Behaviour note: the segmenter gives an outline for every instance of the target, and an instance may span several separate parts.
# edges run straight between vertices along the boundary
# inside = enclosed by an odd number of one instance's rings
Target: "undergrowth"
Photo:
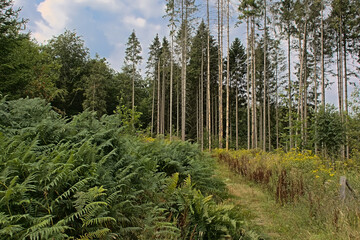
[[[71,119],[65,119],[55,113],[45,101],[38,99],[21,99],[16,101],[1,100],[0,105],[0,239],[120,239],[258,239],[256,233],[246,229],[245,219],[236,206],[223,204],[222,201],[226,195],[225,184],[214,176],[214,160],[208,155],[201,152],[198,146],[187,142],[175,141],[171,142],[143,137],[130,127],[131,123],[120,114],[116,114],[98,119],[96,113],[86,111]]]
[[[358,202],[360,196],[358,192],[360,186],[359,169],[355,160],[341,161],[332,161],[321,158],[307,151],[300,152],[295,150],[288,152],[278,151],[271,153],[267,153],[260,150],[245,150],[235,151],[215,150],[214,153],[220,161],[224,162],[233,172],[242,176],[252,182],[259,184],[272,193],[278,204],[283,205],[292,205],[302,210],[302,217],[307,220],[308,224],[315,226],[320,230],[327,232],[336,239],[353,239],[360,235],[360,209]],[[346,192],[346,198],[342,199],[339,193],[340,184],[339,183],[340,176],[347,176],[349,187]]]

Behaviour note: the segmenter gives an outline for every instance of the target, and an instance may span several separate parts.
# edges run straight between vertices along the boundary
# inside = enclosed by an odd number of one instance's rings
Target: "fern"
[[[102,117],[99,121],[94,113],[86,111],[70,119],[64,119],[51,110],[51,106],[39,99],[22,99],[15,101],[0,100],[0,239],[106,239],[110,238],[125,239],[219,239],[226,235],[238,239],[245,236],[244,225],[242,216],[233,212],[241,212],[231,206],[217,204],[224,194],[224,184],[214,177],[213,159],[208,155],[201,153],[197,146],[187,142],[156,140],[152,142],[145,142],[140,138],[123,134],[130,129],[125,127],[123,120],[117,115]]]

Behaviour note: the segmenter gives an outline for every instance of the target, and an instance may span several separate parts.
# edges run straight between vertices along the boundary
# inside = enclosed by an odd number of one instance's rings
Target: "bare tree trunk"
[[[217,97],[215,100],[215,110],[214,108],[215,116],[215,122],[214,129],[215,135],[218,139],[219,131],[219,127],[218,129],[219,123],[218,125],[219,115],[219,110],[218,112],[219,106],[219,101],[218,103],[219,99]],[[217,146],[219,147],[219,142],[217,142]]]
[[[349,112],[348,105],[348,83],[347,64],[347,50],[346,35],[345,28],[344,33],[344,40],[343,38],[344,46],[344,91],[345,97],[344,95],[345,105],[345,132],[346,142],[345,141],[346,148],[346,158],[349,159],[349,150],[350,152],[349,145],[349,137],[347,132],[348,124],[348,116]]]
[[[258,123],[259,129],[259,147],[262,147],[263,145],[263,140],[264,142],[263,135],[263,118],[266,116],[263,116],[262,106],[260,102],[259,107],[259,125]]]
[[[200,122],[199,124],[200,120],[199,122],[200,115],[199,112],[200,106],[199,108],[200,103],[199,98],[200,98],[199,94],[200,96],[200,80],[199,78],[198,86],[198,90],[196,94],[196,131],[197,129],[196,133],[197,133],[196,139],[199,144],[199,136],[200,136],[199,132],[199,128]]]
[[[222,96],[222,84],[223,78],[222,80],[223,68],[223,59],[222,61],[223,53],[223,4],[223,0],[218,0],[218,28],[219,48],[219,101],[218,105],[219,109],[218,115],[219,113],[219,148],[221,149],[223,146],[223,111]]]
[[[236,89],[235,101],[236,101],[235,118],[236,123],[235,121],[236,134],[235,132],[236,136],[236,149],[237,151],[239,146],[239,142],[238,140],[239,136],[238,121],[239,121],[238,118],[238,85],[237,82],[235,87]]]
[[[252,16],[252,28],[251,26],[252,32],[252,58],[252,107],[252,148],[257,148],[258,146],[258,142],[257,135],[258,131],[257,126],[257,109],[256,90],[256,68],[255,49],[255,18],[256,17]]]
[[[304,62],[305,60],[304,69],[305,67],[304,78],[304,106],[303,123],[304,124],[303,131],[303,135],[304,142],[303,146],[305,147],[307,143],[307,129],[308,125],[307,118],[307,111],[308,99],[307,101],[308,96],[308,92],[307,75],[307,49],[305,52],[305,57]],[[305,48],[307,48],[307,45],[305,45]],[[305,40],[306,42],[306,38],[305,36]]]
[[[250,103],[250,64],[251,66],[250,60],[250,56],[249,31],[249,17],[247,17],[247,22],[246,20],[247,26],[246,38],[247,40],[247,60],[246,58],[247,66],[247,71],[246,75],[247,83],[247,146],[248,150],[250,149],[251,141],[251,136],[250,117],[251,119],[250,112],[250,108],[251,110]]]
[[[276,52],[276,67],[275,71],[276,91],[275,110],[276,124],[276,149],[280,148],[279,147],[279,117],[278,100],[279,96],[278,91],[278,56]]]
[[[270,95],[268,95],[268,148],[270,152],[272,148],[271,145],[271,116],[270,101]]]
[[[322,102],[321,100],[322,106],[324,109],[325,107],[325,82],[324,65],[324,25],[323,21],[324,1],[322,0],[321,5],[321,84],[322,92],[321,90],[322,98]]]
[[[214,98],[211,99],[213,99],[212,110],[212,123],[213,121],[212,127],[213,137],[212,141],[215,145],[216,146],[217,127],[218,126],[217,123],[217,108],[218,110],[216,103],[216,101],[217,99],[215,95],[217,94],[214,94]]]
[[[288,92],[289,108],[289,134],[290,142],[289,147],[290,149],[293,148],[293,140],[292,117],[292,93],[291,74],[291,36],[289,32],[288,34],[288,88],[289,88]]]
[[[158,91],[157,98],[157,135],[161,134],[160,133],[160,105],[161,107],[160,98],[160,83],[161,85],[160,81],[161,83],[160,74],[160,60],[159,58],[158,65],[158,78],[157,93]]]
[[[230,28],[229,24],[230,14],[230,7],[229,9],[230,4],[230,0],[227,0],[227,71],[226,90],[227,95],[226,104],[226,150],[230,149],[229,148],[229,121],[230,101],[230,73],[229,75],[230,67],[230,58],[229,54],[230,44]]]
[[[343,107],[344,103],[343,92],[343,59],[342,42],[342,20],[340,20],[340,24],[339,45],[339,58],[340,56],[339,63],[339,71],[340,77],[339,88],[340,92],[339,99],[339,108],[342,120],[343,122]]]
[[[338,88],[338,101],[339,109],[339,113],[342,114],[342,110],[341,105],[342,107],[342,102],[341,85],[341,73],[339,53],[339,43],[337,43],[336,59],[337,67],[337,72]]]
[[[264,87],[263,106],[263,151],[266,151],[266,140],[267,136],[266,131],[266,108],[267,88],[267,18],[267,0],[264,0]]]
[[[211,111],[210,98],[211,100],[210,91],[210,25],[209,6],[209,0],[207,0],[207,23],[208,27],[207,44],[207,120],[208,140],[208,147],[209,151],[211,151],[211,147],[212,141],[211,137],[212,133],[211,128]]]
[[[154,77],[153,83],[153,87],[152,102],[152,111],[151,126],[151,136],[153,136],[154,126],[154,119],[155,103],[155,90],[156,82]]]
[[[182,22],[183,24],[183,37],[182,48],[183,46],[182,53],[182,68],[183,72],[182,77],[182,100],[181,109],[182,107],[181,116],[181,137],[184,142],[186,138],[185,133],[186,135],[186,80],[187,52],[187,32],[188,22],[187,24],[188,18],[188,7],[186,3],[185,4],[185,16]],[[182,0],[182,5],[184,5],[184,0]]]
[[[303,47],[299,49],[300,57],[300,75],[299,98],[299,102],[300,112],[298,110],[298,114],[300,113],[301,132],[301,142],[303,145],[304,141],[304,89],[306,78],[304,79],[305,58],[306,49],[307,36],[307,19],[305,20],[304,29],[304,35],[303,33],[304,38],[303,43]],[[301,33],[299,33],[299,45],[301,45]],[[298,117],[299,119],[299,114]]]
[[[133,71],[132,76],[133,74],[132,79],[132,125],[134,129],[134,123],[135,107],[135,65],[133,62]]]
[[[164,138],[165,132],[165,102],[166,104],[165,97],[165,83],[166,75],[165,66],[165,62],[164,60],[163,67],[162,85],[162,89],[161,96],[162,94],[161,101],[161,133],[163,136]]]
[[[344,95],[343,97],[344,92],[343,85],[344,87],[343,76],[343,58],[344,60],[343,54],[343,50],[342,46],[343,42],[343,30],[342,28],[343,24],[342,20],[342,16],[341,15],[339,26],[340,24],[339,30],[340,28],[339,39],[339,51],[340,57],[339,61],[340,65],[340,80],[339,84],[340,94],[339,99],[340,97],[339,105],[340,103],[339,108],[342,121],[344,124],[344,112],[343,114],[344,108]],[[342,148],[342,156],[344,160],[345,158],[345,146],[343,143]]]
[[[200,137],[201,149],[203,152],[204,146],[204,125],[204,113],[203,109],[204,105],[203,94],[204,88],[203,90],[204,82],[204,54],[203,47],[202,45],[202,49],[201,54],[202,52],[201,61],[201,68],[200,87],[200,123],[199,128],[200,126]]]
[[[314,107],[314,111],[316,115],[318,112],[318,88],[317,71],[317,56],[318,58],[317,52],[317,48],[315,40],[313,45],[314,53],[314,90],[315,96]],[[317,154],[318,150],[318,146],[316,141],[314,145],[315,150],[315,154]],[[315,136],[317,136],[317,122],[315,117]],[[315,29],[314,31],[316,31]],[[315,36],[315,33],[314,34]]]
[[[177,78],[176,92],[177,110],[177,117],[176,121],[177,121],[176,127],[177,137],[179,137],[179,132],[180,132],[179,128],[180,124],[180,103],[179,94],[180,96],[179,91],[179,78]]]
[[[303,62],[302,51],[302,45],[301,32],[300,30],[298,34],[299,48],[299,58],[300,62],[299,79],[299,88],[298,90],[299,92],[297,100],[298,101],[297,110],[297,122],[296,127],[295,134],[297,138],[295,140],[295,148],[298,148],[298,142],[299,142],[298,138],[299,134],[299,130],[300,115],[302,115],[302,113],[301,108],[303,107],[301,102],[302,98],[302,78],[303,68],[302,70],[303,65],[302,60]],[[302,123],[300,123],[301,127],[302,125]],[[300,135],[302,136],[301,133]]]
[[[174,28],[172,23],[171,36],[171,44],[170,63],[170,80],[169,103],[169,127],[170,137],[170,141],[172,141],[172,130],[173,132],[172,125],[172,117],[173,109],[173,74],[173,60],[174,44],[174,40],[173,36]],[[175,13],[174,5],[172,11],[174,15]]]

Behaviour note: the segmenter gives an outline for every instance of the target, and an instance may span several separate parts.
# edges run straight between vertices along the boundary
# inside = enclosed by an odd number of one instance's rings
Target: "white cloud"
[[[74,2],[83,6],[91,7],[92,8],[97,10],[114,12],[117,11],[118,11],[124,8],[124,4],[120,1],[116,0],[74,0]]]
[[[162,2],[164,1],[152,0],[153,1],[145,0],[128,0],[129,3],[132,8],[137,10],[141,12],[145,17],[161,17],[163,13],[164,14],[163,10],[164,8]]]
[[[33,31],[34,36],[39,42],[43,42],[48,39],[55,35],[60,34],[64,30],[71,20],[71,13],[75,10],[73,5],[71,8],[71,1],[67,0],[46,0],[40,3],[37,7],[37,11],[40,12],[42,19],[35,21],[36,28],[34,32]]]
[[[145,27],[147,22],[144,18],[132,16],[126,16],[123,20],[124,24],[125,24],[131,28],[135,27],[136,28],[143,28]]]

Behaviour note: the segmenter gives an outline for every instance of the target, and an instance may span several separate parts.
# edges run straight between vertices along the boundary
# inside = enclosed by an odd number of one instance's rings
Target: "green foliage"
[[[84,80],[86,86],[84,94],[85,98],[83,105],[84,109],[89,109],[93,111],[96,111],[99,117],[106,113],[106,106],[107,84],[108,86],[112,77],[110,69],[107,64],[105,59],[99,59],[98,57],[95,59],[90,61],[88,65],[89,65],[89,75],[83,77],[83,82]]]
[[[314,137],[314,142],[318,144],[319,148],[322,150],[325,155],[330,154],[334,155],[338,154],[341,146],[344,142],[344,127],[342,122],[341,117],[337,111],[336,111],[334,106],[327,105],[325,109],[321,107],[319,111],[315,117],[315,122],[313,125],[314,128],[316,128],[316,134]]]
[[[89,51],[84,44],[84,40],[75,33],[67,30],[63,33],[55,37],[49,41],[44,50],[56,62],[61,66],[59,70],[59,77],[55,83],[56,87],[62,90],[62,95],[56,97],[52,103],[60,111],[69,115],[73,115],[80,112],[82,109],[83,95],[82,78],[85,73],[85,67],[89,57]]]
[[[95,112],[86,111],[70,120],[61,118],[43,99],[22,99],[15,101],[7,101],[3,99],[0,104],[0,239],[172,239],[217,239],[222,236],[229,235],[236,237],[244,236],[243,220],[231,206],[216,205],[224,194],[224,184],[214,177],[213,159],[199,151],[197,146],[186,142],[146,141],[126,135],[127,127],[131,125],[131,113],[124,108],[112,116],[105,115],[98,120]]]

